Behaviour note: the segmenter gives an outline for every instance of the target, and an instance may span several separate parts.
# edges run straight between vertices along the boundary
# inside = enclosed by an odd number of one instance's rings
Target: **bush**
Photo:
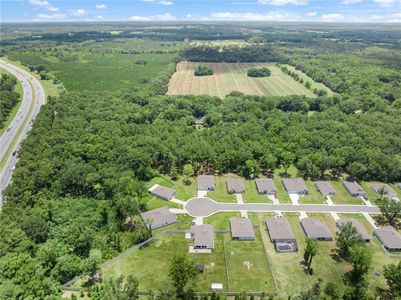
[[[194,75],[197,76],[204,76],[213,75],[214,72],[212,68],[208,66],[202,65],[198,65],[196,69],[195,70]]]
[[[255,67],[251,67],[253,68],[248,69],[247,75],[250,77],[267,77],[271,75],[271,72],[268,68],[264,67],[259,67],[261,68]]]
[[[140,65],[146,65],[147,63],[147,61],[145,60],[139,60],[135,61],[135,64]]]

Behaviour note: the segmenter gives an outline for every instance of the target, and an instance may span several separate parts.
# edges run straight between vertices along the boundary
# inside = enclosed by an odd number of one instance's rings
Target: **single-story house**
[[[194,240],[193,243],[193,249],[213,249],[214,247],[214,230],[212,225],[208,224],[205,224],[201,225],[195,225],[191,226],[191,233]]]
[[[177,222],[177,218],[175,214],[170,212],[169,208],[166,206],[164,206],[159,208],[145,212],[141,213],[141,216],[146,225],[148,229],[152,230],[165,226],[172,224]]]
[[[306,236],[309,238],[321,241],[331,241],[333,240],[333,236],[328,227],[327,224],[319,220],[311,218],[304,218],[302,219],[301,220],[301,227],[302,227],[304,231]]]
[[[198,118],[195,119],[195,124],[198,125],[203,125],[205,121],[206,117],[205,119],[205,116]]]
[[[240,178],[228,178],[227,181],[227,187],[228,193],[232,194],[235,193],[244,193],[245,191],[245,186],[244,181]]]
[[[360,196],[367,198],[367,194],[366,193],[359,184],[355,181],[343,181],[342,183],[345,189],[348,191],[350,195],[355,197]]]
[[[197,178],[198,186],[198,190],[201,191],[214,191],[215,189],[215,179],[213,175],[199,175]]]
[[[366,243],[369,243],[371,241],[371,237],[370,235],[363,224],[358,221],[354,219],[341,219],[336,222],[337,226],[337,227],[341,229],[342,226],[348,223],[351,223],[358,233]]]
[[[175,190],[156,184],[149,189],[149,191],[150,193],[155,196],[163,200],[171,200],[172,198],[175,194]]]
[[[282,181],[283,185],[287,192],[287,193],[292,194],[306,195],[310,193],[309,192],[303,179],[301,178],[293,178],[295,179],[287,178],[283,178]]]
[[[383,193],[390,197],[395,197],[399,196],[397,194],[389,185],[385,184],[380,184],[380,183],[378,184],[371,184],[369,185],[372,190],[376,193],[380,195],[383,190]]]
[[[317,188],[324,197],[334,195],[336,194],[336,192],[334,188],[330,182],[326,181],[316,181],[314,183]]]
[[[397,231],[391,226],[387,226],[385,227],[379,228],[374,230],[374,234],[379,240],[382,244],[385,249],[389,252],[397,252],[401,251],[401,234]]]
[[[266,220],[266,226],[271,240],[274,244],[277,252],[297,252],[297,243],[294,235],[289,224],[288,220],[282,217],[273,217]]]
[[[277,193],[277,189],[275,186],[273,179],[269,178],[258,178],[254,180],[259,194],[264,195],[274,195],[274,197]]]
[[[232,240],[254,240],[255,238],[253,227],[251,220],[247,218],[232,217],[229,219],[231,232]]]

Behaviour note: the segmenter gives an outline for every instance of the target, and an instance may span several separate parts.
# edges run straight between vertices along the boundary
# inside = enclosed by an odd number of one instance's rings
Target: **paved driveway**
[[[328,212],[351,213],[359,213],[363,212],[372,213],[377,213],[381,211],[375,206],[357,205],[335,205],[333,206],[325,204],[302,204],[298,205],[286,204],[275,204],[261,203],[255,204],[247,203],[243,204],[231,203],[218,203],[208,198],[193,198],[186,203],[185,208],[189,214],[195,217],[200,216],[208,216],[220,211],[238,211],[245,210],[253,212],[271,212],[275,211],[294,212],[304,211],[307,212]]]

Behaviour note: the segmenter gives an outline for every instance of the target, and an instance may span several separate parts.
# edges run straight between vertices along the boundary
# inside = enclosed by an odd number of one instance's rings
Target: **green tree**
[[[89,253],[89,257],[86,259],[85,264],[85,271],[92,277],[97,271],[102,260],[102,253],[100,250],[96,249],[91,249]]]
[[[260,161],[260,163],[261,169],[262,169],[267,173],[273,173],[276,167],[277,163],[277,159],[274,155],[270,154],[266,154],[264,155],[263,155]]]
[[[350,256],[349,260],[353,268],[351,272],[352,278],[355,284],[361,282],[369,270],[372,260],[372,253],[370,249],[363,244],[356,244],[351,246],[349,250]]]
[[[184,255],[175,255],[172,259],[170,263],[169,272],[169,276],[177,293],[180,294],[184,292],[184,289],[187,284],[197,276],[197,270],[195,266],[192,262],[188,261]]]
[[[295,160],[295,156],[292,152],[286,151],[284,151],[281,155],[281,163],[284,168],[285,175],[286,173],[287,175],[288,168],[292,165]]]
[[[393,264],[385,265],[383,274],[389,288],[388,292],[389,292],[390,297],[396,299],[397,297],[401,297],[401,259],[398,264]]]
[[[329,297],[329,299],[334,300],[336,300],[340,298],[340,293],[338,288],[337,285],[331,282],[328,282],[325,287],[324,291],[325,295]]]
[[[190,179],[193,175],[194,174],[194,170],[192,164],[186,164],[183,169],[184,179],[184,183],[188,185],[190,184]]]
[[[255,176],[257,166],[255,161],[251,159],[247,159],[245,163],[245,171],[244,173],[245,177],[250,178],[254,178]]]
[[[337,237],[336,240],[336,244],[339,249],[340,255],[347,259],[349,257],[349,253],[350,249],[353,245],[359,244],[363,244],[363,240],[362,238],[358,233],[356,229],[351,222],[349,222],[341,226],[340,230],[336,233]]]
[[[138,290],[139,283],[137,279],[133,276],[129,275],[126,280],[124,276],[122,275],[117,278],[111,278],[98,285],[96,285],[93,291],[92,295],[92,299],[95,300],[111,299],[120,300],[134,300],[139,299]]]
[[[311,266],[313,258],[317,255],[318,251],[318,244],[315,240],[308,238],[306,238],[306,246],[304,252],[304,260],[307,266],[308,273],[311,273]]]
[[[401,203],[400,201],[396,201],[388,197],[377,198],[376,202],[382,214],[388,223],[393,226],[396,226],[397,221],[401,218]]]

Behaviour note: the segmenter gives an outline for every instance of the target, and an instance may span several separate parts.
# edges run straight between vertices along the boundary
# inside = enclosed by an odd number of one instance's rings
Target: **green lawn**
[[[267,195],[263,195],[263,196],[259,194],[256,187],[255,180],[246,180],[245,182],[246,190],[243,196],[244,202],[255,203],[270,203],[272,202],[268,197]]]
[[[16,84],[14,88],[14,91],[18,93],[20,96],[18,101],[14,107],[10,112],[10,113],[3,124],[0,124],[0,136],[2,135],[4,131],[9,125],[16,115],[20,107],[23,94],[23,91],[22,86],[19,80],[16,80]],[[4,69],[0,68],[0,75],[1,77],[3,73],[11,77],[16,77]]]
[[[282,179],[282,175],[284,172],[284,168],[279,168],[281,169],[276,169],[274,173],[274,182],[278,192],[277,193],[277,197],[280,203],[291,203],[291,200],[287,192],[286,192],[281,180]],[[293,178],[297,177],[297,169],[293,166],[292,166],[288,169],[287,174],[288,172],[289,176]]]
[[[235,217],[239,217],[241,216],[240,212],[220,212],[206,218],[204,218],[204,223],[207,224],[212,224],[214,228],[214,229],[223,230],[228,230],[230,229],[229,222],[229,218],[235,216]]]
[[[176,181],[174,181],[176,192],[175,196],[177,199],[185,201],[197,196],[197,179],[198,178],[194,177],[190,179],[190,184],[188,185],[184,184],[183,179],[184,178],[180,178]]]
[[[326,203],[326,202],[324,198],[316,187],[314,183],[310,180],[305,180],[305,183],[309,191],[309,195],[305,196],[301,196],[299,200],[299,203],[304,204],[322,204]]]
[[[331,197],[333,202],[337,204],[360,204],[358,205],[364,204],[363,200],[359,197],[352,197],[348,192],[343,186],[341,181],[330,181],[336,191],[336,195]]]
[[[207,196],[214,200],[218,202],[229,202],[234,203],[236,202],[236,198],[234,194],[228,194],[227,191],[226,179],[230,177],[222,176],[216,176],[215,178],[215,182],[216,188],[215,186],[215,191],[211,192],[209,192]]]

